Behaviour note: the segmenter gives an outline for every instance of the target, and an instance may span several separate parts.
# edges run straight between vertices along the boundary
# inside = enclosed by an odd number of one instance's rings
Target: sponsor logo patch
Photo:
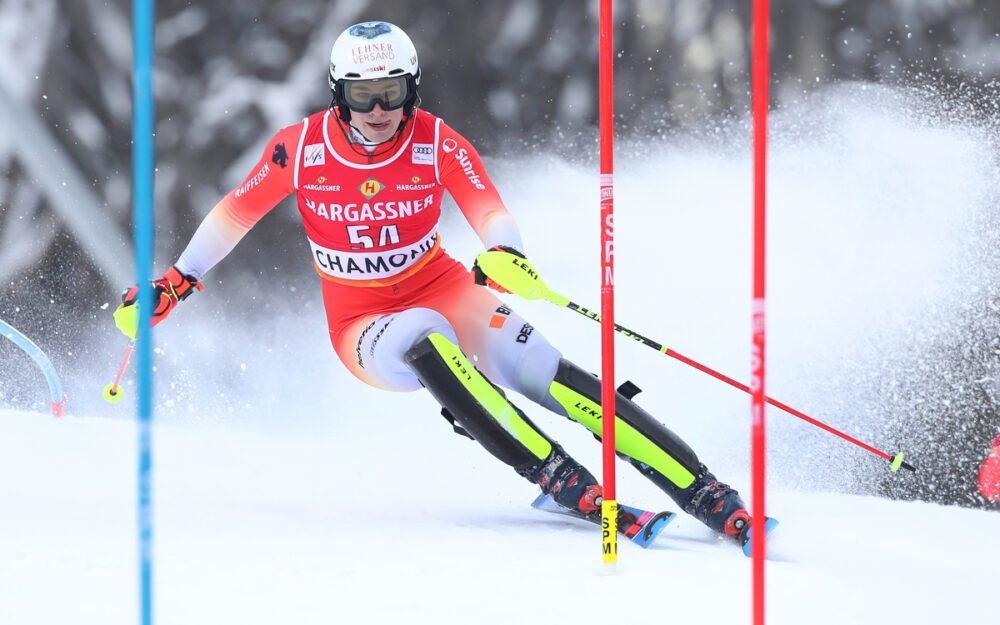
[[[259,184],[269,173],[269,163],[264,163],[263,167],[252,177],[244,182],[244,184],[237,189],[235,193],[235,197],[238,198]]]
[[[314,144],[306,145],[303,152],[304,167],[316,166],[325,164],[325,148],[324,144],[320,143],[318,144]]]
[[[479,174],[475,171],[470,157],[467,151],[463,148],[454,154],[467,177],[474,187],[479,190],[485,190],[486,188],[482,182]]]
[[[317,202],[316,198],[305,197],[304,201],[306,206],[311,212],[319,217],[332,221],[352,222],[394,220],[410,217],[434,205],[435,195],[431,194],[419,199],[399,201],[350,203],[342,204],[337,203]],[[338,188],[333,190],[339,190],[339,185],[327,185]],[[325,186],[317,190],[328,190]]]
[[[326,176],[321,176],[316,179],[316,183],[312,184],[303,185],[303,188],[308,190],[332,192],[340,191],[340,185],[328,185],[324,184],[327,180]]]
[[[358,190],[368,199],[370,199],[376,195],[386,187],[376,179],[372,177],[359,184]]]
[[[355,37],[367,39],[373,39],[383,34],[387,34],[391,32],[391,28],[386,22],[367,22],[353,26],[349,30],[349,35]]]
[[[457,147],[457,141],[451,138],[446,138],[442,143],[442,149],[447,153],[454,151]]]
[[[433,144],[414,143],[411,152],[413,164],[422,164],[431,165],[434,163],[433,158]]]
[[[377,344],[382,337],[389,326],[396,317],[391,316],[382,316],[377,319],[365,327],[358,339],[355,350],[357,363],[360,367],[365,368],[365,361],[362,353],[362,349],[367,337],[377,324],[382,323],[381,327],[374,335],[367,350],[370,357],[374,358],[374,352]]]
[[[498,329],[502,328],[506,320],[505,316],[497,315],[493,315],[490,322],[489,327],[491,328]]]
[[[286,168],[288,157],[286,149],[283,143],[280,143],[275,146],[271,161],[278,165],[282,168]]]
[[[529,323],[525,323],[520,330],[519,334],[515,340],[519,343],[526,343],[529,337],[534,329]]]

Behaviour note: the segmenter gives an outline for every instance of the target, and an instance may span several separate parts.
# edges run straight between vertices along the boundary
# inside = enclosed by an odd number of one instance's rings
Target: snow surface
[[[618,619],[713,623],[750,623],[750,561],[734,546],[719,543],[689,517],[677,519],[649,550],[621,543],[619,562],[610,575],[600,558],[600,536],[594,526],[528,508],[534,492],[462,439],[451,440],[436,421],[416,420],[398,399],[396,414],[380,413],[377,424],[356,419],[335,436],[261,434],[234,429],[155,428],[155,574],[157,623],[225,623],[436,622],[451,623],[572,622],[612,614]],[[4,436],[0,437],[0,623],[133,623],[137,614],[134,504],[135,426],[127,420],[74,416],[58,421],[44,415],[1,411]],[[769,510],[783,521],[770,543],[768,607],[771,623],[993,623],[996,562],[1000,561],[1000,517],[997,513],[822,492],[771,491]]]
[[[192,298],[157,330],[157,424],[154,429],[155,607],[158,624],[393,622],[562,623],[602,618],[691,623],[750,623],[750,560],[682,514],[647,551],[622,541],[617,567],[602,565],[597,528],[529,508],[537,491],[466,439],[453,435],[427,393],[392,395],[366,387],[344,371],[329,347],[317,288],[290,290],[254,306],[222,306],[243,287],[230,280]],[[904,351],[913,328],[929,320],[946,337],[984,279],[979,218],[992,207],[998,181],[991,143],[976,126],[924,116],[917,99],[868,87],[852,87],[777,115],[772,168],[768,318],[769,394],[892,451],[906,448],[907,415],[872,412],[867,395],[828,392],[827,380],[849,389],[852,376],[917,375],[909,371],[853,370],[867,349]],[[883,461],[786,415],[770,411],[768,512],[782,521],[768,548],[768,623],[784,624],[903,623],[994,624],[1000,513],[879,498],[870,484],[889,472]],[[58,420],[23,406],[0,405],[0,624],[119,624],[137,620],[134,384],[124,402],[106,406],[99,397],[125,347],[109,321],[103,349],[63,345],[53,359],[63,370],[70,415]],[[749,370],[750,168],[744,124],[719,133],[621,146],[616,183],[618,321],[740,380]],[[598,307],[596,168],[541,155],[489,163],[547,285],[585,306]],[[638,401],[688,441],[719,477],[749,493],[747,396],[641,346],[620,340],[618,373],[645,388]],[[569,357],[592,370],[599,367],[597,325],[571,312],[506,298]],[[522,401],[518,401],[544,429],[594,470],[599,468],[599,447],[583,429]],[[647,508],[675,507],[656,489],[623,464],[619,474],[619,500]],[[480,247],[454,210],[441,228],[447,250],[468,262]],[[308,271],[306,255],[288,259],[283,270]],[[940,476],[903,473],[894,480],[937,480]]]

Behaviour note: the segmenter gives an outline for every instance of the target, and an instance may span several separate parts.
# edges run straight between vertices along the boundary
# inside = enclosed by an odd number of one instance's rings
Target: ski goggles
[[[370,80],[343,80],[343,98],[351,110],[361,113],[371,112],[377,103],[386,111],[398,109],[406,103],[410,95],[410,87],[407,75]]]

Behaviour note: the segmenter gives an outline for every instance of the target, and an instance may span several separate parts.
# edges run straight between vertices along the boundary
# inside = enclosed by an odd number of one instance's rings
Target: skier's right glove
[[[200,291],[204,291],[204,286],[192,276],[181,273],[175,266],[171,266],[161,279],[151,281],[150,285],[154,290],[152,298],[153,306],[151,317],[151,326],[154,326],[167,317],[177,304],[188,297],[196,289]],[[139,288],[136,284],[122,294],[122,304],[116,309],[114,316],[117,327],[132,340],[136,338],[139,320],[138,302],[139,298]]]

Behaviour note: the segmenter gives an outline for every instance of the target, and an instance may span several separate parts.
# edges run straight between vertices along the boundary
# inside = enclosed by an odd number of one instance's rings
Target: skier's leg
[[[448,317],[455,328],[464,350],[476,357],[476,366],[495,382],[522,394],[552,411],[583,424],[597,436],[601,435],[600,380],[563,358],[539,331],[485,288],[474,285],[463,275],[449,291],[451,297],[434,305]],[[618,393],[616,399],[617,425],[616,450],[669,495],[685,510],[720,532],[735,534],[745,525],[748,516],[737,492],[717,480],[685,442],[630,400]]]
[[[511,403],[502,392],[479,372],[452,341],[441,334],[432,333],[407,351],[405,359],[410,368],[458,426],[492,454],[531,482],[539,485],[544,493],[550,494],[561,505],[587,513],[599,513],[601,490],[596,478],[532,423],[523,412]]]
[[[458,430],[476,440],[493,455],[514,469],[564,506],[587,512],[599,509],[601,491],[596,479],[535,425],[471,364],[456,344],[455,332],[443,315],[427,308],[412,308],[397,313],[365,317],[354,322],[334,338],[334,346],[341,359],[356,376],[367,383],[386,390],[411,391],[425,386],[444,408],[443,412]]]
[[[616,418],[616,451],[669,495],[684,509],[714,530],[735,537],[747,526],[749,516],[744,503],[736,490],[718,481],[686,443],[630,399],[616,392],[615,402]],[[601,380],[563,358],[549,388],[549,397],[557,402],[568,417],[583,424],[599,438],[602,433]]]

